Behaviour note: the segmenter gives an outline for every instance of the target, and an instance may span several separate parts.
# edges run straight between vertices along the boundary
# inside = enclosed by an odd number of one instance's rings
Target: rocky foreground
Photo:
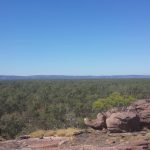
[[[145,149],[146,150],[150,150],[150,130],[143,131],[139,132],[129,133],[107,133],[103,131],[88,130],[83,132],[82,132],[75,135],[71,137],[43,137],[42,139],[38,138],[19,139],[6,141],[0,142],[0,150],[141,150]]]
[[[74,134],[73,136],[69,137],[60,137],[56,136],[36,138],[30,138],[30,136],[24,136],[19,138],[15,140],[1,141],[0,144],[0,150],[150,150],[150,100],[140,100],[133,103],[127,108],[114,108],[106,112],[99,113],[96,119],[91,119],[85,118],[84,120],[85,124],[94,129],[82,130]]]
[[[90,119],[86,118],[84,119],[85,125],[86,125],[94,129],[101,130],[108,130],[108,131],[113,133],[128,132],[134,132],[142,130],[143,128],[147,128],[150,129],[150,100],[148,99],[143,99],[145,100],[140,100],[136,101],[129,106],[127,107],[114,108],[105,112],[98,113],[98,114],[96,119]]]

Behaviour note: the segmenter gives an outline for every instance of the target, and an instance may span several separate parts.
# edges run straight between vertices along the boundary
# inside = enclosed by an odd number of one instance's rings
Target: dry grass
[[[50,130],[38,130],[34,132],[30,133],[30,136],[33,138],[37,137],[38,138],[42,137],[43,136],[47,137],[52,136],[57,136],[68,137],[72,136],[77,133],[83,130],[75,128],[66,128],[68,129],[64,129]]]
[[[45,130],[45,134],[44,135],[45,137],[54,136],[56,135],[56,131],[54,130]]]
[[[30,133],[30,136],[33,138],[39,138],[43,136],[44,136],[45,132],[45,130],[37,130],[37,131]]]
[[[69,137],[67,136],[72,136],[76,133],[81,131],[81,129],[73,128],[68,128],[66,129],[60,129],[56,131],[56,135],[59,136],[66,136]]]

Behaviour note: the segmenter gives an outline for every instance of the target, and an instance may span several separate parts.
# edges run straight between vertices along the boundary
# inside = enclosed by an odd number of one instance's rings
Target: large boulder
[[[132,107],[136,110],[138,117],[139,115],[141,125],[142,127],[146,127],[150,129],[150,100],[139,100],[135,102],[132,104]]]
[[[115,107],[105,112],[101,113],[98,114],[96,119],[92,119],[85,118],[84,121],[85,125],[86,125],[94,129],[101,130],[106,127],[109,131],[114,132],[130,132],[137,131],[145,127],[149,128],[150,130],[150,98],[149,100],[143,99],[144,100],[139,100],[134,102],[129,106],[127,108],[125,107],[120,107],[122,108]]]
[[[97,130],[103,130],[101,129],[106,128],[106,116],[102,113],[98,113],[97,118],[96,119],[92,119],[84,118],[84,122],[86,126],[87,124],[87,126]]]
[[[108,118],[106,120],[107,129],[111,132],[128,132],[139,131],[140,129],[140,118],[135,114],[137,113],[129,112],[116,112],[118,113],[114,113]]]

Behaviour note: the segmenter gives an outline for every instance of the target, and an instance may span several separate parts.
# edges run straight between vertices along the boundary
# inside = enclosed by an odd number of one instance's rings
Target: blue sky
[[[150,74],[150,0],[66,0],[0,0],[0,74],[11,75],[31,75],[35,74],[58,75],[111,75],[144,74],[146,75]]]

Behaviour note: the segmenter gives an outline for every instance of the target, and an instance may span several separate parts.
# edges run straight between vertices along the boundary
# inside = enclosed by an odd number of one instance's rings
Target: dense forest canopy
[[[7,138],[13,138],[21,134],[26,134],[37,129],[51,129],[73,127],[84,128],[83,119],[86,116],[94,116],[97,112],[112,106],[119,105],[127,105],[131,101],[135,99],[148,98],[150,97],[150,79],[93,79],[95,80],[90,79],[88,80],[50,80],[18,81],[0,81],[0,136]]]

